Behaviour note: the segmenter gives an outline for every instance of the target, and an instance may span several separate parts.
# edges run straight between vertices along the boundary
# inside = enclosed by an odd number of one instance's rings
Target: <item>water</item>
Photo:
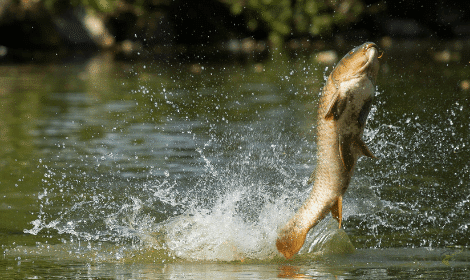
[[[332,67],[313,63],[307,56],[288,61],[281,59],[264,63],[189,64],[181,63],[125,63],[113,62],[103,55],[82,64],[2,66],[0,100],[0,212],[0,241],[3,253],[0,263],[2,279],[81,278],[139,279],[143,278],[238,279],[303,278],[347,279],[368,278],[388,279],[407,278],[464,278],[470,275],[468,227],[470,222],[468,93],[458,83],[470,77],[467,63],[436,63],[422,55],[408,57],[391,53],[384,61],[378,82],[377,96],[365,133],[365,141],[378,159],[361,158],[344,200],[343,229],[338,231],[336,222],[328,217],[311,232],[299,255],[287,262],[275,249],[276,230],[299,208],[311,189],[305,184],[315,165],[315,119],[319,90]]]

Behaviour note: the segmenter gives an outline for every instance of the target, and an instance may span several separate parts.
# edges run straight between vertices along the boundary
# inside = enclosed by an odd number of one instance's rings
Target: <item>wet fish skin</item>
[[[363,156],[374,157],[362,139],[367,117],[370,111],[375,91],[375,86],[379,68],[379,53],[378,48],[373,42],[367,42],[353,49],[340,60],[330,75],[322,92],[319,104],[317,128],[317,165],[308,182],[314,185],[308,198],[287,224],[280,229],[276,243],[277,249],[288,259],[297,253],[303,245],[308,231],[313,227],[330,212],[339,223],[341,228],[342,212],[342,197],[349,185],[358,157]]]

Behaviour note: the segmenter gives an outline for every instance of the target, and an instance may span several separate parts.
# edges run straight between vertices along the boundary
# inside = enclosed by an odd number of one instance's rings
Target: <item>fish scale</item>
[[[355,164],[360,156],[374,157],[363,141],[362,136],[375,91],[375,84],[379,68],[379,62],[378,47],[373,43],[367,42],[353,49],[340,60],[328,78],[320,99],[318,115],[317,140],[318,152],[317,165],[308,182],[314,184],[309,196],[294,216],[280,229],[276,243],[277,249],[288,259],[297,253],[303,245],[308,231],[313,227],[330,212],[338,222],[341,228],[342,212],[342,197],[349,185],[354,169]]]

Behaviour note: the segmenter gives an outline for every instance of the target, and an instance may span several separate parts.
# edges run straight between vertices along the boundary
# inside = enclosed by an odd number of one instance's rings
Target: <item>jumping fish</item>
[[[375,91],[375,85],[379,67],[379,54],[378,47],[373,42],[367,42],[351,50],[341,59],[330,75],[323,89],[319,104],[317,128],[317,165],[307,184],[313,183],[313,187],[309,196],[297,212],[285,226],[280,229],[276,243],[277,249],[288,259],[298,252],[304,244],[308,231],[313,227],[331,211],[332,215],[338,222],[341,229],[342,211],[342,197],[348,187],[357,160],[361,155],[375,158],[362,139],[362,136],[368,115],[370,111]]]

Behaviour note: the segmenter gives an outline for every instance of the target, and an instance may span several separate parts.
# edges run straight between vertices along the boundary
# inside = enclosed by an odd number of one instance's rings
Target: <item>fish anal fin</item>
[[[353,157],[352,150],[352,137],[344,136],[340,136],[339,143],[339,150],[341,159],[345,168],[347,172],[351,171],[355,162],[354,155]]]
[[[308,186],[309,185],[314,182],[314,175],[312,172],[312,174],[309,178],[307,182]]]
[[[337,220],[339,224],[339,228],[341,228],[342,218],[342,196],[340,195],[334,204],[330,209],[331,213],[333,218]]]
[[[363,140],[358,137],[354,142],[355,146],[359,149],[362,155],[373,158],[376,158],[368,148],[366,144],[365,144]]]

